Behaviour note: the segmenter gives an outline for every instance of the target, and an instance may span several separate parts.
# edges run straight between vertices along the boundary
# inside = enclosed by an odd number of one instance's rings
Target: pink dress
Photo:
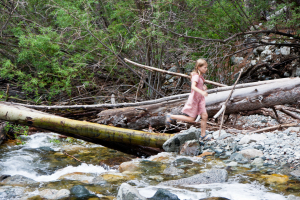
[[[190,116],[191,117],[196,118],[198,114],[199,115],[206,112],[205,103],[205,97],[199,93],[193,90],[191,90],[191,94],[190,94],[188,99],[184,107],[183,106],[182,112]],[[192,77],[191,81],[193,82],[194,80],[196,83],[196,87],[202,90],[203,90],[204,80],[204,78],[203,77],[198,75],[199,74],[193,74]]]

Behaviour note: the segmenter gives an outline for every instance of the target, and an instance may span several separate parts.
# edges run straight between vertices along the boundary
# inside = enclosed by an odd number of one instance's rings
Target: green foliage
[[[12,132],[14,136],[14,139],[16,139],[16,144],[18,145],[23,144],[21,145],[25,144],[25,140],[24,142],[21,136],[24,135],[22,136],[27,136],[28,134],[29,127],[27,126],[23,126],[19,125],[11,124],[8,122],[6,122],[6,124],[4,128],[4,130],[8,135],[8,132]]]
[[[95,80],[96,76],[104,73],[109,76],[119,79],[123,82],[139,83],[140,79],[134,79],[128,69],[119,66],[116,57],[93,37],[90,32],[116,53],[141,63],[156,66],[163,62],[174,62],[183,58],[195,60],[201,57],[209,60],[214,57],[222,58],[225,54],[224,49],[218,49],[216,55],[212,50],[213,44],[190,38],[179,37],[179,34],[210,39],[225,39],[236,33],[249,30],[250,26],[261,21],[261,13],[271,14],[287,6],[290,11],[289,17],[284,13],[273,18],[269,21],[263,23],[276,28],[280,24],[299,32],[299,24],[300,12],[294,1],[278,1],[275,7],[271,5],[272,0],[249,0],[247,6],[244,1],[226,0],[210,1],[188,0],[163,0],[159,1],[127,0],[110,0],[106,1],[88,0],[73,1],[69,0],[28,0],[25,5],[16,7],[20,17],[16,16],[3,31],[3,34],[14,36],[7,40],[9,48],[3,46],[9,54],[5,55],[0,54],[0,77],[5,79],[12,80],[27,94],[38,100],[42,95],[49,100],[63,94],[68,97],[77,94],[77,86],[85,85],[86,88],[95,88],[99,85]],[[10,18],[6,11],[0,19],[3,23]],[[211,70],[216,76],[224,68]],[[234,41],[227,43],[230,48],[235,48]],[[96,63],[100,63],[99,68],[91,68]],[[8,9],[7,6],[0,5],[0,9]]]
[[[51,143],[60,144],[62,142],[58,139],[50,139],[49,142]]]

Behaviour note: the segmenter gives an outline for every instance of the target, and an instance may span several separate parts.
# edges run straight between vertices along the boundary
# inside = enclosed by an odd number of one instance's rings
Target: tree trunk
[[[266,107],[271,107],[277,105],[292,104],[297,103],[298,99],[300,99],[300,78],[294,78],[287,81],[270,82],[269,84],[258,85],[256,86],[238,89],[235,89],[227,105],[225,114],[230,114],[259,109]],[[120,126],[125,128],[138,129],[146,128],[150,125],[152,127],[159,127],[164,126],[165,114],[169,112],[173,114],[179,114],[186,100],[179,100],[177,101],[167,102],[149,105],[105,110],[98,114],[99,119],[93,120],[99,123],[109,124],[111,123],[116,126]],[[206,107],[209,117],[214,116],[219,111],[229,95],[231,91],[223,91],[210,94],[206,98]]]
[[[117,142],[125,144],[134,145],[140,145],[150,147],[161,148],[164,142],[172,136],[171,134],[161,134],[138,131],[107,126],[89,122],[73,120],[53,115],[30,109],[20,106],[13,106],[12,104],[4,102],[0,102],[0,119],[16,123],[21,124],[32,126],[39,128],[46,129],[57,133],[64,134],[73,134],[81,136],[88,138],[95,139],[112,142]]]

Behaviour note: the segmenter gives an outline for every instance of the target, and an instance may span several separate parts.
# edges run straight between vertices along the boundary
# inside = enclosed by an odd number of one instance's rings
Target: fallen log
[[[157,148],[161,148],[164,142],[168,139],[174,135],[166,134],[152,133],[127,129],[112,127],[84,121],[79,121],[61,117],[49,114],[35,110],[26,108],[21,106],[12,105],[11,103],[4,102],[0,102],[0,119],[7,121],[31,126],[44,129],[55,132],[61,134],[72,134],[82,136],[88,138],[111,142],[116,142],[124,144],[133,145],[138,145]]]
[[[244,111],[256,110],[261,108],[272,107],[276,105],[295,104],[300,97],[300,78],[294,78],[287,81],[271,82],[268,84],[259,85],[245,88],[235,89],[227,105],[225,114],[229,114],[238,113]],[[135,107],[120,108],[101,111],[98,115],[99,118],[94,121],[106,124],[112,123],[116,126],[127,127],[134,129],[139,129],[146,128],[150,125],[154,127],[164,126],[165,113],[170,112],[174,114],[179,114],[186,100],[178,100],[180,101],[162,103]],[[209,117],[214,116],[219,111],[229,95],[230,91],[223,91],[217,93],[209,94],[206,98],[206,107]]]
[[[89,109],[110,108],[119,108],[137,106],[147,105],[154,104],[171,101],[174,100],[186,100],[188,97],[190,93],[186,93],[184,94],[180,94],[161,98],[153,100],[145,101],[141,102],[129,103],[107,104],[82,105],[56,105],[52,106],[38,105],[33,105],[17,103],[13,103],[13,104],[35,109],[44,109],[48,110],[59,109]],[[282,79],[277,79],[265,81],[260,81],[251,83],[239,84],[235,86],[235,89],[245,88],[255,86],[273,83],[286,82],[287,82],[293,79],[294,78],[284,78]],[[220,87],[208,90],[207,91],[208,94],[216,93],[231,90],[233,89],[233,86],[227,86],[225,87]]]

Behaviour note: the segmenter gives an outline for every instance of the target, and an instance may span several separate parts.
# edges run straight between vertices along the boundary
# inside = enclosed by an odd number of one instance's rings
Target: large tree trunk
[[[234,90],[231,98],[226,107],[226,114],[234,113],[238,113],[242,111],[246,111],[253,110],[265,107],[271,107],[277,105],[298,103],[297,102],[300,97],[300,78],[294,78],[286,81],[272,82],[269,84],[260,85],[244,88]],[[148,127],[150,125],[154,127],[164,126],[165,113],[170,112],[174,114],[179,114],[186,100],[177,100],[179,101],[167,102],[150,105],[133,107],[113,109],[103,111],[98,114],[99,118],[95,122],[107,124],[111,123],[116,126],[127,127],[133,129],[140,129]],[[206,98],[206,107],[209,117],[214,116],[219,111],[229,95],[231,91],[224,91],[210,94]]]
[[[138,145],[150,147],[161,148],[164,142],[172,136],[171,134],[159,134],[140,131],[126,129],[109,126],[102,125],[95,123],[73,120],[53,115],[30,109],[20,106],[13,105],[5,102],[0,102],[0,119],[20,124],[23,124],[45,129],[58,133],[65,134],[72,134],[81,136],[92,139],[105,141],[112,142],[116,142],[131,145]]]

